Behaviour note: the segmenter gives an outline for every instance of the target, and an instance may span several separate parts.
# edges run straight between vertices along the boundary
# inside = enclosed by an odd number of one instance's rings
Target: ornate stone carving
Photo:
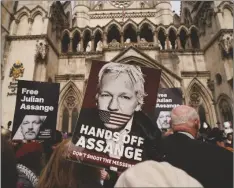
[[[139,48],[140,47],[147,48],[151,47],[151,48],[155,46],[154,43],[155,42],[147,42],[145,38],[141,38],[139,43],[137,44]]]
[[[47,40],[37,40],[36,47],[35,61],[38,61],[39,59],[44,60],[45,60],[45,59],[47,55],[48,50],[49,48],[48,49],[48,45],[46,41]]]
[[[136,18],[149,17],[147,18],[151,17],[155,17],[156,15],[156,13],[154,12],[139,12],[135,13],[137,12],[133,13],[133,12],[131,13],[125,12],[125,18]],[[118,13],[102,14],[104,13],[100,14],[94,13],[96,14],[90,14],[90,19],[101,19],[116,18],[122,18],[123,14],[122,16],[122,13]]]
[[[75,92],[74,93],[73,89],[71,89],[66,97],[65,102],[66,100],[66,105],[69,109],[73,109],[76,105],[77,104],[77,100]]]
[[[219,44],[221,48],[224,53],[223,54],[224,56],[228,56],[231,52],[233,48],[233,34],[231,33],[224,33],[220,36],[219,43]]]
[[[126,8],[130,6],[130,5],[134,2],[130,0],[111,0],[110,2],[114,7],[119,8]]]
[[[119,48],[120,47],[120,43],[115,39],[113,39],[109,44],[108,46],[114,48]]]
[[[200,102],[200,97],[198,93],[194,92],[190,95],[190,105],[194,107],[195,107],[199,106]]]
[[[56,31],[56,37],[59,38],[60,38],[61,32],[63,29],[68,28],[69,28],[69,21],[67,17],[64,13],[64,11],[61,5],[60,7],[59,4],[55,2],[54,2],[51,7],[50,15],[50,19],[52,23],[52,31]]]
[[[200,34],[205,34],[205,30],[206,26],[209,27],[213,26],[212,25],[212,18],[214,15],[214,8],[213,10],[211,2],[207,2],[209,1],[205,2],[204,2],[201,9],[200,8],[199,12],[196,16],[194,20],[194,23],[198,26],[200,30]]]
[[[141,38],[139,44],[139,46],[147,46],[148,43],[145,38]]]
[[[196,87],[194,87],[193,86],[192,91],[190,95],[190,99],[189,103],[192,107],[197,108],[198,108],[198,107],[201,103],[201,98],[199,93]]]
[[[190,4],[188,5],[193,5],[198,1],[186,1],[185,3]]]
[[[17,62],[16,60],[16,64],[15,62],[10,70],[10,73],[9,77],[12,77],[14,81],[15,80],[19,78],[19,77],[23,77],[24,71],[23,63],[22,63],[18,60]]]

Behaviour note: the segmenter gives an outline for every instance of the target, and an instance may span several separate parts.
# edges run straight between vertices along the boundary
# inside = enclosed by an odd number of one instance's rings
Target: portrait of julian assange
[[[86,153],[91,153],[97,156],[104,156],[113,159],[123,160],[127,163],[132,164],[148,159],[154,152],[157,143],[157,139],[160,139],[161,133],[154,122],[149,117],[147,114],[154,110],[156,101],[157,91],[160,79],[160,70],[141,67],[137,65],[124,64],[109,62],[111,63],[93,62],[84,100],[75,131],[73,135],[72,142],[75,147],[80,147],[84,149]]]
[[[166,131],[167,129],[171,128],[170,124],[171,116],[171,111],[160,111],[158,116],[157,119],[157,124],[159,129],[162,130]]]
[[[12,140],[33,140],[37,139],[37,137],[39,133],[41,128],[42,128],[43,124],[45,121],[47,116],[37,115],[25,115],[22,120],[22,121],[18,127],[18,128],[14,135]]]

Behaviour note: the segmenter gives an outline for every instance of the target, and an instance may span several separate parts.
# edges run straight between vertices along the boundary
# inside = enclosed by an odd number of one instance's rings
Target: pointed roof
[[[133,46],[131,46],[125,49],[112,59],[111,61],[116,62],[120,62],[128,59],[129,60],[134,60],[135,58],[135,61],[140,60],[144,60],[142,61],[147,62],[147,64],[149,67],[162,69],[165,72],[177,80],[180,81],[182,80],[181,77],[180,77],[173,72],[167,68],[165,67],[160,63],[156,60],[146,54],[137,48]]]

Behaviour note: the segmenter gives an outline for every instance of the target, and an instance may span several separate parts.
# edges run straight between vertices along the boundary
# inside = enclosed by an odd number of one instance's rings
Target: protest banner
[[[161,70],[142,67],[134,65],[94,61],[92,65],[83,103],[75,130],[73,134],[72,141],[67,153],[67,159],[102,168],[106,168],[115,171],[121,171],[145,159],[153,146],[149,140],[160,135],[160,131],[147,115],[153,112],[156,104],[157,91],[160,80]]]
[[[59,90],[60,86],[58,83],[54,83],[38,82],[32,81],[19,80],[18,85],[15,110],[13,126],[12,135],[12,140],[43,140],[52,138],[53,134],[54,134],[56,129],[57,115],[59,95]]]
[[[157,101],[155,109],[155,116],[154,118],[157,124],[158,128],[162,131],[166,131],[171,128],[170,122],[171,118],[171,110],[177,106],[182,105],[182,92],[180,88],[159,88],[158,91]]]

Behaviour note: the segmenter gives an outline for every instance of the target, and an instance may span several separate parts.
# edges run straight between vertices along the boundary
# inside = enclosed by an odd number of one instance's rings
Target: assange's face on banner
[[[161,128],[166,129],[170,128],[170,124],[171,116],[170,111],[161,111],[158,117],[157,122],[157,123]]]
[[[23,120],[21,124],[21,130],[24,137],[24,139],[28,140],[35,139],[39,131],[41,124],[42,126],[42,120],[41,122],[40,116],[34,115],[26,115]]]
[[[118,74],[114,73],[107,73],[102,78],[97,99],[98,100],[97,104],[99,110],[103,110],[111,112],[119,113],[127,115],[132,116],[138,105],[139,105],[136,93],[133,84],[130,79],[130,78],[127,73],[122,73]],[[107,128],[114,129],[118,129],[125,125],[126,125],[126,123],[119,125],[115,125],[108,123],[104,123],[104,124]]]

